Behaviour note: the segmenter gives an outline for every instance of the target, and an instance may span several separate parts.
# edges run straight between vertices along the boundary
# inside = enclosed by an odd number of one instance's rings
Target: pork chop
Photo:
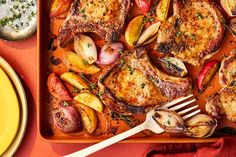
[[[91,32],[95,33],[101,37],[102,39],[106,39],[108,41],[118,40],[120,34],[123,29],[125,22],[125,20],[131,8],[131,4],[130,0],[75,0],[72,4],[67,17],[65,21],[62,25],[59,31],[58,38],[59,43],[61,47],[65,47],[68,42],[72,40],[75,34],[87,32]]]
[[[225,29],[222,22],[223,18],[222,14],[219,11],[214,5],[207,1],[201,0],[189,0],[184,3],[179,2],[182,0],[174,0],[174,15],[161,25],[158,35],[157,42],[157,51],[164,53],[171,53],[177,58],[192,65],[197,66],[203,63],[207,59],[213,56],[219,48],[223,38]]]
[[[207,99],[206,108],[206,112],[207,110],[208,114],[216,118],[226,118],[231,121],[236,122],[236,88],[234,87],[224,87],[220,92],[215,94],[211,96]]]
[[[230,86],[231,87],[236,87],[236,50],[233,50],[230,55],[230,56],[222,60],[221,66],[219,72],[219,81],[222,87]]]
[[[145,49],[141,48],[134,51],[136,52],[126,52],[124,56],[105,73],[99,80],[100,93],[101,99],[106,106],[111,110],[119,113],[126,114],[132,114],[143,113],[147,112],[151,108],[160,106],[164,103],[170,100],[174,99],[178,97],[185,96],[191,93],[192,86],[189,78],[181,78],[170,76],[162,72],[152,65]]]

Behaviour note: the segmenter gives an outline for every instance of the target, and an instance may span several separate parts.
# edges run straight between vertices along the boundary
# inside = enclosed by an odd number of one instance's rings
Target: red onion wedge
[[[75,132],[78,131],[82,130],[83,127],[80,114],[77,111],[74,107],[70,106],[66,106],[58,105],[58,107],[53,109],[53,112],[52,110],[54,124],[56,128],[65,133]]]
[[[107,65],[114,63],[120,56],[120,55],[124,48],[122,44],[123,43],[117,42],[115,43],[109,43],[104,45],[101,50],[98,58],[98,62],[97,62],[98,64]]]

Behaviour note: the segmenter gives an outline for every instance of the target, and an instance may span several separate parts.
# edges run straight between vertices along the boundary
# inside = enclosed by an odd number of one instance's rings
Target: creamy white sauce
[[[32,31],[32,28],[35,27],[37,18],[36,19],[37,13],[37,4],[36,0],[0,0],[0,28],[1,34],[5,34],[14,37],[15,35],[16,34],[21,35],[25,35]]]

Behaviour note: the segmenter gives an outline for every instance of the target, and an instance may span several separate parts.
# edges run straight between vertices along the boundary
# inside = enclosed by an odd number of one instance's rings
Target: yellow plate
[[[16,90],[18,98],[19,98],[19,106],[20,112],[19,127],[15,137],[8,148],[7,149],[2,155],[2,157],[9,157],[13,156],[13,155],[19,146],[23,138],[25,132],[27,121],[27,115],[28,117],[27,110],[27,101],[24,89],[22,85],[20,80],[17,75],[13,69],[4,59],[0,57],[0,66],[7,74],[11,80]]]
[[[7,74],[5,73],[1,67],[0,68],[0,155],[2,155],[10,145],[14,138],[17,132],[19,124],[19,115],[20,113],[19,108],[19,104],[17,96],[14,88],[12,84],[10,79],[9,79]]]

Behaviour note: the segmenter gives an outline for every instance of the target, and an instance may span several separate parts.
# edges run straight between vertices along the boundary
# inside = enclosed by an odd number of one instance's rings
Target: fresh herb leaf
[[[134,71],[134,69],[133,68],[129,66],[128,68],[130,75],[132,75]]]
[[[199,11],[196,15],[197,18],[199,19],[203,19],[204,17]]]
[[[92,90],[95,89],[97,89],[97,87],[98,89],[97,84],[93,83],[90,83],[89,85]]]
[[[131,127],[135,127],[136,125],[140,123],[140,120],[136,119],[135,120],[133,116],[125,115],[120,114],[116,112],[112,112],[111,114],[111,118],[114,120],[120,120],[124,121],[127,125]]]
[[[122,50],[117,51],[122,55],[124,54],[124,51]]]
[[[139,86],[143,89],[145,86],[145,84],[143,83]]]
[[[196,39],[196,35],[192,33],[191,32],[190,36],[194,41]]]
[[[87,42],[87,46],[88,48],[92,47],[92,44],[88,43]]]
[[[153,22],[155,20],[153,19],[155,18],[152,17],[148,18],[149,23],[150,22]]]
[[[99,91],[98,91],[97,95],[98,97],[102,97],[104,93],[103,93]]]
[[[169,126],[170,124],[170,119],[169,119],[166,121]]]
[[[72,88],[72,93],[76,94],[80,93],[80,89],[79,89],[75,87]]]
[[[2,4],[5,4],[6,2],[6,0],[0,0],[1,5]]]
[[[183,33],[181,31],[177,31],[176,34],[177,38],[178,37]]]
[[[85,65],[89,65],[89,64],[86,60],[82,60],[82,63]]]
[[[121,120],[125,120],[123,121],[130,123],[132,121],[129,116],[123,115],[120,116]]]
[[[62,101],[63,106],[67,107],[68,105],[69,107],[69,103],[65,101]]]
[[[119,68],[123,67],[125,63],[125,60],[123,59],[120,60]]]

